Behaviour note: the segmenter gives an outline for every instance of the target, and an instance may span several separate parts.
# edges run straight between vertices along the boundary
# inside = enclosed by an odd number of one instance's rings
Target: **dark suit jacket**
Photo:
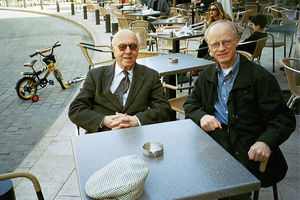
[[[145,66],[141,65],[135,64],[133,71],[133,75],[132,82],[125,106],[122,108],[116,97],[111,93],[110,88],[114,75],[114,68],[115,64],[112,65],[96,68],[89,71],[83,86],[79,93],[69,107],[69,117],[73,123],[75,123],[89,132],[93,132],[104,131],[100,129],[100,124],[105,116],[109,115],[113,115],[117,112],[122,113],[126,113],[129,115],[136,115],[141,123],[142,125],[162,122],[170,120],[169,119],[171,109],[167,99],[164,94],[161,82],[160,83],[158,72]]]
[[[278,146],[285,141],[295,129],[295,117],[291,110],[287,108],[281,94],[280,88],[274,76],[264,68],[253,62],[241,55],[240,58],[239,70],[235,80],[227,102],[228,110],[228,130],[220,129],[207,133],[210,135],[240,162],[250,170],[255,175],[262,180],[262,186],[269,186],[276,182],[280,181],[285,176],[287,169],[286,162]],[[218,81],[216,67],[210,67],[200,74],[195,84],[195,88],[185,103],[184,106],[186,117],[192,119],[198,126],[201,118],[206,114],[213,115],[215,111],[214,106],[217,100],[217,89]],[[262,141],[269,145],[272,151],[266,170],[262,178],[258,171],[259,163],[248,159],[248,152],[251,146],[258,141]],[[224,138],[217,138],[222,134],[221,130],[226,131]]]

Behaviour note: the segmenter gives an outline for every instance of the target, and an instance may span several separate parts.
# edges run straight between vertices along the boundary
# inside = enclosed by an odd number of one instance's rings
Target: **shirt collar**
[[[232,73],[235,74],[238,72],[240,60],[240,55],[241,54],[237,53],[237,56],[235,61],[232,67]],[[222,74],[222,71],[220,66],[218,62],[217,61],[216,68],[217,72],[221,74]]]
[[[120,75],[118,74],[122,73],[123,69],[119,66],[117,62],[116,61],[115,68],[115,76]],[[133,67],[131,70],[127,71],[129,73],[129,77],[131,77],[133,74]]]

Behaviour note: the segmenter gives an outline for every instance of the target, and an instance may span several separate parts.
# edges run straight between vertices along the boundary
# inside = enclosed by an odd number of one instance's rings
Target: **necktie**
[[[119,85],[115,91],[114,94],[117,98],[121,106],[123,106],[123,98],[124,94],[128,91],[130,83],[130,78],[129,80],[128,72],[124,70],[125,71],[121,71],[123,72],[125,76],[121,81]]]

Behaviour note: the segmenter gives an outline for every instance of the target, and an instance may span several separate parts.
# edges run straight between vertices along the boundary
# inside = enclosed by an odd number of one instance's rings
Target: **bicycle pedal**
[[[54,81],[53,80],[49,80],[49,85],[54,85]]]

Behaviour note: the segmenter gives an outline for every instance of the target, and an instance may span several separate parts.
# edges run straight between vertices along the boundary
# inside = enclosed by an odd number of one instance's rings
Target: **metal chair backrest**
[[[277,22],[275,21],[281,22],[282,18],[280,10],[275,8],[276,7],[271,7],[270,9],[273,19],[271,25],[273,25],[273,22]]]
[[[238,12],[236,15],[236,17],[234,21],[235,24],[239,24],[244,26],[244,28],[247,24],[250,14],[253,11],[251,10],[244,10],[246,11]],[[243,17],[240,17],[241,16]]]
[[[280,60],[281,65],[284,67],[284,68],[286,75],[289,88],[292,94],[291,98],[290,99],[287,104],[287,105],[290,109],[293,105],[296,99],[300,98],[300,58],[287,58],[285,57]]]
[[[281,10],[282,19],[281,24],[289,24],[294,23],[296,22],[295,17],[296,19],[296,10]]]
[[[104,65],[109,64],[115,61],[114,60],[114,59],[106,61],[101,62],[97,62],[97,63],[93,61],[88,51],[89,50],[96,51],[104,53],[111,53],[113,58],[113,53],[111,47],[107,45],[95,45],[84,43],[77,43],[77,44],[80,48],[82,51],[84,56],[89,64],[89,69],[95,68],[98,65]],[[109,49],[107,50],[101,50],[103,49]]]
[[[262,38],[256,41],[256,47],[254,51],[252,56],[252,60],[254,60],[256,58],[258,61],[259,64],[260,60],[260,59],[262,51],[265,45],[268,38],[269,37],[265,37],[263,38]]]
[[[15,178],[19,178],[23,177],[29,179],[32,183],[34,187],[38,200],[44,200],[44,198],[39,181],[38,180],[33,174],[26,172],[11,172],[13,173],[0,174],[0,181],[5,180],[7,180]],[[6,199],[5,196],[4,199]]]
[[[245,10],[251,10],[251,13],[250,11],[249,16],[253,16],[257,15],[258,11],[258,6],[256,5],[245,5],[244,8],[245,6]]]
[[[119,23],[121,29],[129,29],[129,23],[127,19],[123,17],[118,17],[117,19]]]
[[[88,3],[86,4],[88,12],[93,13],[95,13],[95,9],[93,5]]]
[[[148,21],[142,20],[135,20],[137,21],[133,21],[131,24],[132,29],[134,27],[142,27],[148,29]]]
[[[237,50],[237,52],[244,56],[249,60],[252,60],[252,54],[246,51]]]
[[[132,31],[137,35],[139,42],[139,49],[147,49],[147,32],[148,32],[146,28],[142,27],[132,27],[131,30]]]

